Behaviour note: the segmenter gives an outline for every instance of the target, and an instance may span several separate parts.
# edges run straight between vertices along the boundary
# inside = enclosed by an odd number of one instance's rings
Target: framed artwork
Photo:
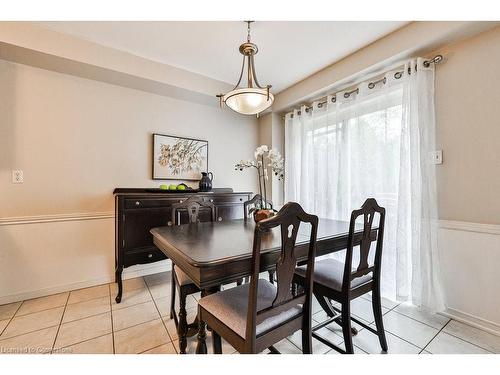
[[[201,177],[201,172],[208,172],[208,141],[195,139],[159,134],[153,134],[153,179],[158,180],[168,179],[183,180],[199,180]]]

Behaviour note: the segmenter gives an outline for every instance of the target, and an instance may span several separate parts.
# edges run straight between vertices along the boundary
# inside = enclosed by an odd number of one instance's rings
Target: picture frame
[[[208,141],[199,139],[154,133],[153,138],[152,175],[153,180],[172,180],[197,181],[201,179],[201,172],[208,172]]]

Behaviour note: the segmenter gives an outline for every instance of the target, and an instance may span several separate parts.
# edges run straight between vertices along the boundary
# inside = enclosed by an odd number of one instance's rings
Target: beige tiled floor
[[[121,353],[174,354],[178,352],[178,342],[174,322],[169,318],[171,286],[170,272],[124,281],[124,292],[121,304],[115,304],[116,284],[107,284],[0,306],[0,353],[51,353],[56,354],[85,353]],[[384,323],[390,353],[434,354],[449,353],[500,353],[500,337],[442,316],[425,313],[412,306],[383,300]],[[356,324],[352,324],[360,331],[353,339],[356,353],[381,353],[378,337]],[[373,317],[369,295],[352,302],[352,313],[361,320],[373,326]],[[282,353],[297,354],[301,352],[301,334],[298,332],[274,346]],[[342,330],[333,323],[317,332],[321,335],[343,348]],[[192,321],[196,315],[197,300],[201,297],[197,294],[187,298],[188,321]],[[313,338],[313,353],[338,353]],[[316,302],[313,308],[314,323],[323,321],[327,317]],[[188,339],[188,353],[194,353],[196,345],[196,336]],[[236,352],[228,343],[223,341],[223,352],[227,354]],[[207,338],[208,351],[212,351],[211,335],[209,331]]]

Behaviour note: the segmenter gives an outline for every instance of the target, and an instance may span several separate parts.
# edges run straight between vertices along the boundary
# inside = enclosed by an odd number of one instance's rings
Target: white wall
[[[441,221],[439,235],[440,260],[442,275],[442,279],[445,289],[447,313],[454,317],[495,333],[500,334],[500,310],[499,306],[500,266],[500,225],[489,225],[456,221]]]
[[[255,176],[234,171],[234,161],[252,157],[258,138],[257,120],[252,117],[239,116],[228,110],[197,104],[0,60],[0,304],[22,298],[66,289],[75,286],[113,280],[114,233],[113,220],[114,202],[112,192],[115,187],[156,187],[162,182],[151,180],[152,132],[207,139],[209,143],[209,170],[214,172],[214,187],[231,187],[238,191],[256,191]],[[23,169],[24,184],[11,184],[11,169]]]

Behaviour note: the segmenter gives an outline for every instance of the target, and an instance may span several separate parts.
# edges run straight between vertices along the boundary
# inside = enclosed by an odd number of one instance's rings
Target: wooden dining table
[[[201,290],[202,297],[220,290],[221,285],[234,282],[251,274],[253,240],[254,236],[255,222],[246,219],[217,222],[205,222],[175,226],[158,227],[151,229],[154,244],[178,267],[188,275],[196,286]],[[349,229],[349,222],[326,219],[319,219],[316,250],[317,257],[346,249]],[[281,230],[277,227],[262,236],[261,251],[261,272],[274,269],[281,250]],[[310,233],[310,226],[306,224],[301,224],[297,238],[295,251],[298,260],[306,258]],[[206,354],[206,324],[198,318],[198,340],[196,354]],[[324,298],[319,298],[318,302],[329,316],[333,316],[335,313],[329,301]],[[355,228],[354,246],[360,243],[363,227],[360,225]],[[376,226],[372,230],[372,236],[376,236]]]

